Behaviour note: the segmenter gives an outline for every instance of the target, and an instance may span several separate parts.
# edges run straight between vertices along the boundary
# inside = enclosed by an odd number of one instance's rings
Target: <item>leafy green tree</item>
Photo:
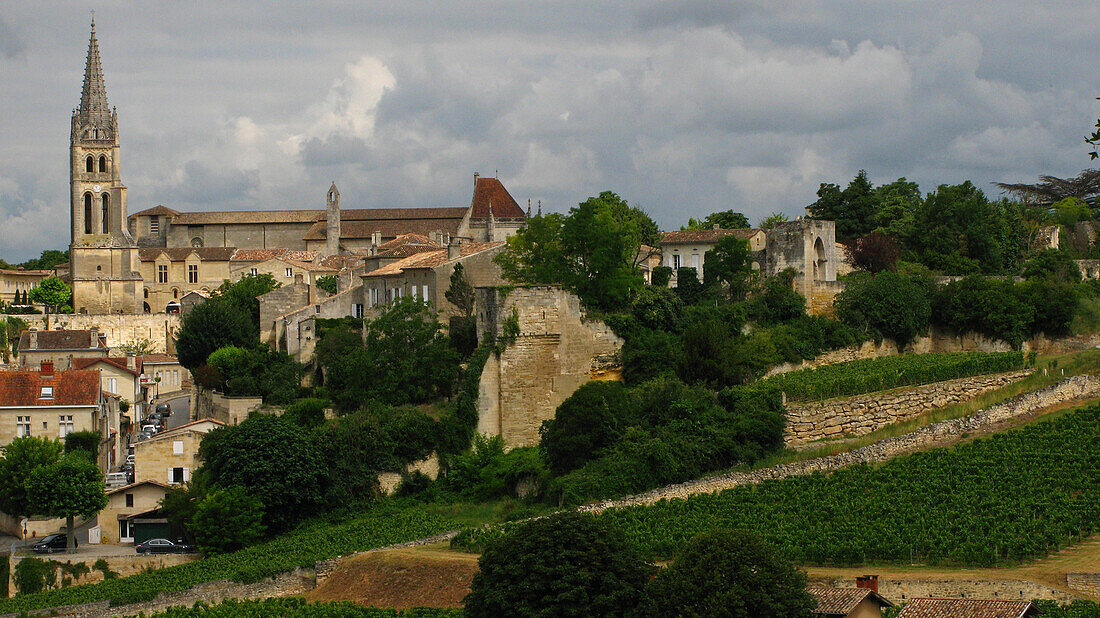
[[[303,398],[295,401],[287,407],[284,416],[290,420],[303,427],[310,428],[318,426],[324,422],[325,418],[324,414],[325,410],[331,404],[328,400],[320,398]]]
[[[0,318],[0,341],[3,341],[4,345],[0,347],[0,354],[6,363],[11,356],[17,355],[18,351],[18,341],[22,332],[29,327],[26,321],[18,317],[4,316]]]
[[[674,291],[667,288],[654,288],[650,287],[639,291],[631,303],[631,312],[640,326],[653,329],[672,331],[679,331],[683,308],[683,304],[680,298]]]
[[[883,337],[893,339],[900,349],[928,331],[932,314],[930,293],[928,284],[896,273],[885,271],[875,275],[849,281],[847,288],[837,296],[835,303],[836,316],[841,321],[877,338]]]
[[[916,217],[922,202],[922,197],[918,184],[907,180],[903,177],[891,183],[882,185],[874,189],[877,207],[872,219],[877,230],[901,243],[907,243],[916,231]]]
[[[177,353],[180,363],[189,370],[194,370],[205,363],[210,354],[221,348],[231,346],[250,348],[258,344],[259,334],[258,329],[251,319],[247,309],[225,297],[216,297],[198,304],[183,320],[177,340]]]
[[[43,250],[39,258],[28,260],[18,265],[18,266],[28,270],[50,270],[61,264],[69,261],[69,252],[66,250]]]
[[[649,604],[645,613],[651,616],[671,617],[678,616],[728,618],[754,618],[762,616],[782,616],[786,618],[811,618],[817,606],[817,600],[806,592],[806,576],[754,532],[716,529],[693,538],[671,564],[659,573],[648,589]]]
[[[656,245],[661,236],[656,223],[640,209],[633,207],[613,192],[605,191],[571,209],[568,216],[553,214],[529,219],[525,228],[509,239],[507,249],[495,258],[507,279],[522,283],[556,283],[576,292],[587,305],[606,311],[614,311],[625,307],[632,296],[643,284],[639,263],[641,245]]]
[[[390,404],[421,403],[451,395],[460,373],[459,355],[450,343],[434,313],[426,303],[405,296],[385,309],[380,316],[366,324],[365,343],[355,347],[346,335],[338,335],[342,341],[337,347],[345,353],[337,357],[327,352],[318,356],[324,367],[326,391],[338,408],[345,412],[357,409],[372,398]],[[370,374],[371,380],[362,379]]]
[[[264,514],[264,506],[260,497],[239,487],[232,487],[227,489],[218,489],[206,496],[197,506],[189,528],[196,540],[199,551],[208,556],[235,551],[263,540],[265,529],[263,522]]]
[[[788,268],[767,279],[764,283],[763,289],[752,297],[746,305],[749,317],[759,325],[774,325],[789,322],[805,315],[805,298],[793,289],[793,282],[796,272]]]
[[[13,516],[25,516],[35,514],[31,511],[25,483],[31,472],[38,468],[51,465],[59,461],[63,450],[62,444],[58,441],[29,436],[16,438],[2,448],[3,456],[0,460],[0,510]]]
[[[1049,208],[1063,199],[1071,197],[1079,199],[1094,208],[1100,199],[1100,169],[1083,170],[1077,177],[1063,178],[1046,175],[1039,177],[1039,183],[994,183],[994,184],[1025,202],[1037,204]]]
[[[326,275],[316,279],[316,286],[320,289],[328,292],[331,294],[337,294],[339,281],[337,275]]]
[[[465,269],[461,263],[457,263],[451,275],[449,288],[445,293],[445,298],[450,302],[457,307],[463,316],[468,319],[473,315],[475,302],[475,296],[473,287],[465,273]]]
[[[526,522],[486,548],[479,561],[479,571],[474,577],[469,595],[464,599],[465,612],[473,618],[513,615],[549,617],[570,616],[634,616],[643,601],[645,584],[653,570],[627,542],[621,531],[589,514],[564,513]]]
[[[1048,249],[1037,254],[1024,264],[1022,275],[1025,279],[1042,279],[1052,281],[1078,283],[1081,279],[1080,270],[1076,263],[1066,252],[1053,249]]]
[[[207,359],[207,365],[216,371],[201,372],[197,378],[206,387],[215,389],[232,396],[261,396],[266,403],[285,404],[293,400],[299,392],[303,367],[284,352],[270,350],[265,344],[254,348],[244,348],[233,346],[222,347],[211,353]]]
[[[76,516],[91,518],[108,504],[102,475],[96,463],[83,456],[67,456],[54,463],[38,467],[31,471],[25,482],[29,510],[36,515],[66,518],[67,545],[70,550],[75,549],[75,535],[74,520]]]
[[[683,230],[698,230],[711,229],[716,226],[720,229],[747,229],[751,227],[747,218],[744,214],[730,210],[717,212],[708,215],[701,221],[689,217],[689,223],[681,228]]]
[[[262,273],[255,275],[248,275],[235,282],[226,281],[214,291],[214,298],[221,298],[245,310],[250,317],[254,332],[259,332],[259,304],[258,297],[282,286],[271,274]]]
[[[1021,301],[1014,292],[1012,283],[974,275],[949,283],[937,291],[934,301],[934,316],[937,324],[948,327],[959,333],[975,332],[1005,341],[1016,348],[1027,338],[1034,315],[1033,308]]]
[[[680,297],[684,305],[694,305],[703,299],[705,288],[699,279],[697,269],[693,267],[682,267],[677,270],[677,283],[674,289],[675,293]]]
[[[931,268],[953,275],[984,273],[1000,273],[1015,267],[1024,242],[1023,224],[1013,204],[1006,202],[990,202],[980,190],[967,181],[959,185],[942,185],[926,197],[917,218],[917,227],[922,231],[913,238],[913,248],[920,254],[922,262]]]
[[[722,285],[729,298],[736,301],[743,300],[748,290],[749,279],[752,273],[749,244],[747,240],[732,236],[726,236],[718,241],[713,249],[704,253],[704,285],[709,288],[715,288]]]
[[[285,418],[265,415],[256,415],[235,426],[217,428],[204,436],[198,451],[212,486],[219,488],[240,487],[253,495],[262,496],[265,508],[264,523],[273,533],[284,530],[297,521],[317,512],[323,502],[327,473],[320,453],[304,430]]]
[[[660,265],[653,268],[651,276],[651,285],[656,288],[663,287],[667,287],[671,279],[673,272],[672,268],[669,266]]]
[[[48,324],[50,312],[62,312],[63,308],[70,306],[72,301],[72,289],[58,277],[52,276],[38,282],[30,292],[29,297],[31,302],[44,305],[46,309],[46,318]]]
[[[347,507],[372,503],[379,498],[378,472],[388,470],[397,471],[403,467],[393,454],[393,444],[382,428],[376,414],[365,411],[357,411],[321,425],[314,430],[314,440],[329,478],[326,502],[335,507]]]
[[[836,237],[839,242],[845,243],[874,229],[874,216],[878,208],[878,198],[865,170],[860,170],[846,188],[842,190],[835,184],[821,184],[817,193],[818,200],[806,208],[814,218],[836,221]]]
[[[77,432],[71,432],[66,435],[64,439],[64,453],[68,455],[76,453],[81,453],[94,462],[97,460],[100,441],[100,437],[98,433],[94,431],[81,431]]]
[[[637,422],[637,402],[630,390],[621,383],[612,381],[592,381],[580,387],[557,408],[553,419],[545,421],[540,430],[540,448],[551,472],[559,475],[580,467],[587,462],[600,456],[601,450],[614,442],[627,427]]]
[[[642,329],[637,333],[626,339],[622,349],[622,378],[627,385],[636,385],[665,374],[675,374],[683,361],[684,354],[680,337],[676,334],[660,330]]]
[[[1053,220],[1060,225],[1070,227],[1081,221],[1092,219],[1092,212],[1087,204],[1082,200],[1076,197],[1066,197],[1054,204],[1052,208]]]
[[[763,230],[769,230],[780,224],[787,222],[789,219],[787,215],[778,212],[774,212],[765,217],[759,222],[758,227]]]

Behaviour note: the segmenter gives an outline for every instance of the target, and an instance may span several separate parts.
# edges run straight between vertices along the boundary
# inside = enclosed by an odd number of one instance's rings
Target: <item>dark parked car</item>
[[[67,549],[67,539],[65,534],[52,534],[44,538],[40,541],[32,545],[32,550],[36,553],[47,553],[62,552]],[[74,549],[78,544],[74,537]]]
[[[176,543],[167,539],[161,538],[154,538],[137,545],[136,550],[138,554],[147,554],[188,553],[195,551],[192,546],[180,543]]]
[[[166,403],[156,404],[155,410],[155,414],[157,414],[164,418],[170,417],[172,412],[170,404]]]

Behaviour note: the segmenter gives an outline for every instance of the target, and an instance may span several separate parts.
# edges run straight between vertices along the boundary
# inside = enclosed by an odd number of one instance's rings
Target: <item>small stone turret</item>
[[[327,192],[327,215],[326,238],[326,246],[325,251],[327,255],[335,255],[339,253],[339,245],[341,230],[340,199],[340,195],[334,181]]]

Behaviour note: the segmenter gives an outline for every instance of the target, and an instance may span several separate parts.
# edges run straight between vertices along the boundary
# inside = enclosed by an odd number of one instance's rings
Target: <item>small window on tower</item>
[[[89,155],[86,159],[86,172],[94,172],[94,161],[93,157]]]
[[[103,173],[108,171],[107,168],[107,161],[106,157],[101,155],[99,159],[99,172]]]
[[[155,237],[159,236],[160,226],[159,217],[151,217],[149,220],[149,232],[151,236]]]

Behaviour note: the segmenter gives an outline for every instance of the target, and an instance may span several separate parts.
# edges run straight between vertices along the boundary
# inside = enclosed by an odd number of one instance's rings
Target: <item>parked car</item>
[[[133,453],[129,453],[131,454],[128,454],[125,460],[125,464],[130,466],[131,467],[134,465],[135,461],[135,456]]]
[[[155,414],[157,414],[164,418],[170,417],[172,413],[171,405],[167,403],[156,404],[155,410]]]
[[[57,552],[64,552],[67,548],[67,538],[65,534],[52,534],[44,538],[40,541],[32,545],[32,550],[36,553],[45,554]],[[78,543],[74,537],[74,548],[78,546]]]
[[[141,433],[149,433],[150,435],[155,434],[158,430],[157,425],[150,423],[145,423],[141,428]]]
[[[105,475],[105,485],[109,488],[115,488],[124,486],[129,483],[129,474],[123,470],[119,472],[113,472]]]
[[[194,547],[190,545],[179,543],[163,538],[154,538],[137,545],[136,550],[138,554],[157,554],[180,553],[191,553],[195,551]]]

